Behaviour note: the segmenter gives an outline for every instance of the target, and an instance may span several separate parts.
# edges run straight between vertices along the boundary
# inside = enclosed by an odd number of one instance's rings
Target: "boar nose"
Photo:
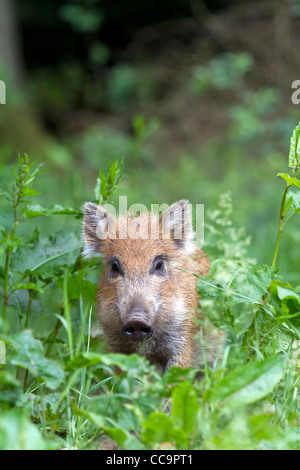
[[[126,339],[133,342],[141,342],[150,338],[153,334],[153,329],[151,325],[142,320],[138,319],[133,319],[128,322],[122,326],[121,331],[122,336]]]

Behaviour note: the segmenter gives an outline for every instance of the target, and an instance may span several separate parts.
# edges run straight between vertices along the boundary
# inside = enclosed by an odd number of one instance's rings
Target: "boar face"
[[[86,254],[101,253],[104,257],[104,268],[100,280],[97,300],[99,317],[105,337],[112,351],[126,353],[141,352],[153,363],[160,364],[164,369],[174,363],[184,364],[184,358],[190,358],[192,337],[196,329],[194,318],[198,302],[195,277],[187,271],[199,272],[199,265],[192,260],[191,255],[195,248],[191,242],[193,236],[191,216],[187,202],[181,201],[172,205],[159,219],[157,215],[147,213],[139,216],[115,219],[100,206],[89,203],[84,206],[84,241]],[[153,225],[158,228],[155,238],[151,237]]]

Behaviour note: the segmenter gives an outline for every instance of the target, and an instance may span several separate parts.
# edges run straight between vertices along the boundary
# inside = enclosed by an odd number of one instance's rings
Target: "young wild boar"
[[[151,363],[158,366],[164,371],[173,365],[185,368],[194,364],[194,353],[193,338],[199,326],[197,319],[199,312],[196,278],[191,272],[205,277],[208,273],[210,264],[205,254],[192,243],[193,233],[190,206],[186,200],[175,203],[160,216],[153,213],[143,213],[138,216],[128,216],[116,219],[101,206],[90,203],[84,204],[84,227],[83,231],[84,253],[87,258],[95,253],[103,254],[105,262],[99,285],[97,300],[99,319],[103,329],[104,336],[112,352],[126,353],[139,353],[146,357]]]

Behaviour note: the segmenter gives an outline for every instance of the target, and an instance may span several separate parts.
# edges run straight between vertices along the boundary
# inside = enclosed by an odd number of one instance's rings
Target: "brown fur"
[[[90,203],[85,204],[84,242],[89,255],[94,251],[102,254],[106,260],[99,284],[97,299],[98,314],[105,338],[112,351],[128,354],[137,352],[145,356],[149,361],[165,370],[173,364],[185,368],[193,364],[193,338],[199,327],[197,320],[199,313],[199,304],[197,291],[196,278],[192,273],[202,276],[208,275],[210,263],[206,255],[190,241],[193,236],[191,214],[186,219],[180,218],[187,206],[187,201],[180,201],[169,208],[167,222],[163,225],[162,220],[150,213],[116,220],[103,209]],[[121,328],[136,312],[154,328],[153,336],[142,343],[127,341],[121,334]],[[102,228],[99,235],[99,221],[109,221],[108,232],[114,233],[117,237],[101,239]],[[158,239],[150,239],[151,223],[156,222],[159,229]],[[112,272],[112,260],[116,260],[121,268],[122,275]],[[158,258],[163,260],[163,267],[161,271],[155,270],[155,262]],[[170,229],[170,239],[163,239],[166,228]],[[174,237],[176,228],[183,236],[179,240]],[[128,228],[124,234],[124,223]]]

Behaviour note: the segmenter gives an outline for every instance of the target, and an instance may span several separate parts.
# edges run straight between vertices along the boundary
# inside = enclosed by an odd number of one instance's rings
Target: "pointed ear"
[[[163,239],[172,239],[177,244],[178,248],[187,249],[194,236],[192,222],[192,205],[186,200],[182,200],[173,204],[163,213],[161,217],[162,235]]]
[[[83,255],[85,258],[89,258],[95,255],[103,252],[105,240],[108,238],[111,239],[116,238],[116,219],[103,207],[89,202],[84,204],[83,209],[83,233],[82,237],[83,245]]]

